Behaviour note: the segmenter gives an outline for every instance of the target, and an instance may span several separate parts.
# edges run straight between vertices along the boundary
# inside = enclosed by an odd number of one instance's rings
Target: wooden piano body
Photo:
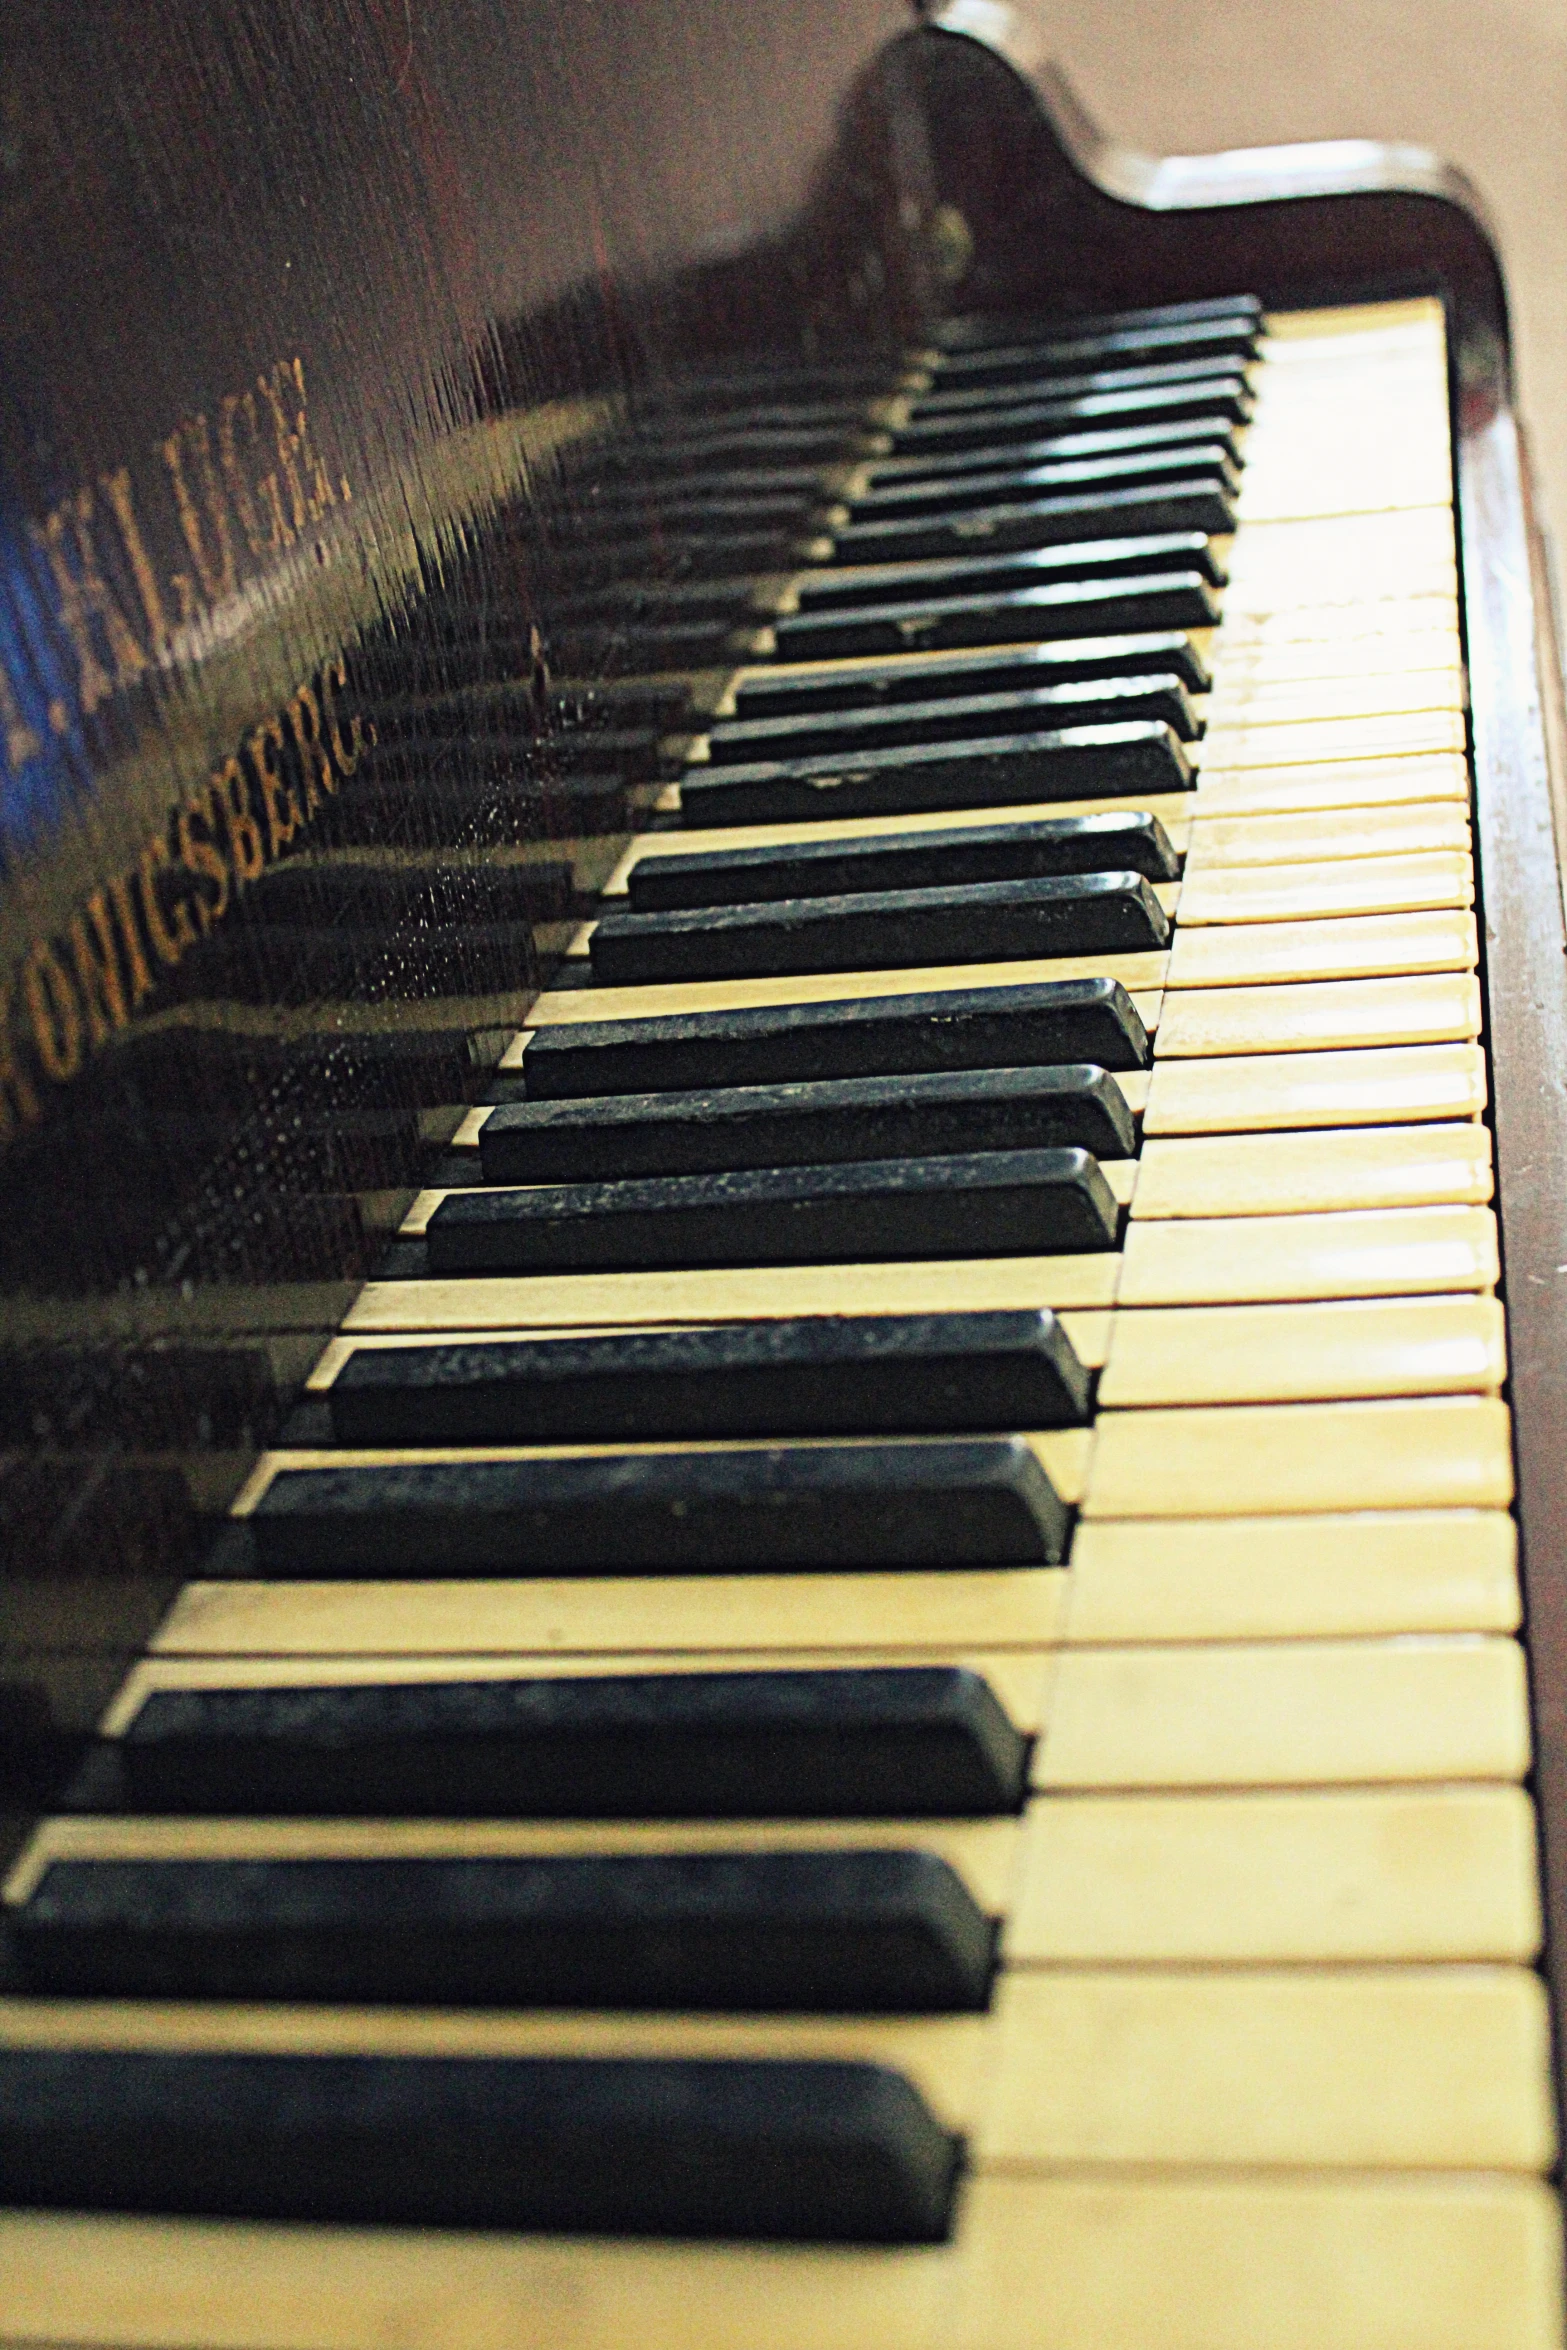
[[[374,2344],[1064,2350],[1545,2350],[1563,2336],[1555,2156],[1567,1919],[1567,945],[1560,673],[1493,241],[1472,190],[1411,150],[1301,148],[1151,162],[1107,147],[1049,66],[1035,10],[988,0],[771,9],[442,6],[136,11],[119,1],[79,19],[23,9],[0,89],[0,464],[0,1709],[9,1881],[0,2050],[159,2048],[509,2058],[860,2058],[904,2072],[971,2144],[950,2242],[864,2245],[541,2231],[295,2207],[28,2190],[0,2219],[0,2340],[107,2350],[371,2350]],[[1212,729],[1246,727],[1245,619],[1287,607],[1263,540],[1318,581],[1304,602],[1401,596],[1454,603],[1463,685],[1402,699],[1371,642],[1305,720],[1339,728],[1292,800],[1253,790],[1254,735],[1168,825],[1219,912],[1152,890],[1183,947],[1290,927],[1222,910],[1249,857],[1321,951],[1205,993],[1154,955],[1111,955],[1155,1040],[1124,1094],[1278,1055],[1293,991],[1355,1083],[1403,1083],[1399,1053],[1468,1055],[1482,1091],[1441,1125],[1470,1187],[1384,1195],[1451,1218],[1451,1345],[1491,1352],[1445,1391],[1344,1383],[1345,1324],[1173,1328],[1180,1315],[1445,1311],[1437,1277],[1268,1273],[1270,1230],[1362,1205],[1320,1154],[1376,1112],[1278,1116],[1303,1139],[1294,1220],[1216,1209],[1210,1276],[1112,1274],[1193,1209],[1136,1207],[1114,1254],[1030,1259],[1101,1390],[1101,1424],[1030,1439],[1078,1533],[1063,1567],[891,1557],[882,1572],[782,1572],[696,1549],[616,1575],[607,1550],[469,1571],[298,1566],[262,1522],[273,1483],[334,1458],[329,1393],[351,1352],[402,1339],[1015,1307],[1011,1256],[729,1269],[428,1278],[429,1219],[484,1149],[482,1112],[523,1098],[521,1037],[608,1018],[852,997],[848,980],[594,983],[585,923],[623,907],[634,836],[676,851],[674,778],[747,679],[793,661],[787,623],[953,353],[1075,321],[1246,297],[1269,318],[1250,442],[1304,502],[1240,509]],[[613,2001],[282,2004],[74,1997],[29,1975],[15,1929],[51,1866],[76,1858],[659,1851],[647,1817],[580,1823],[224,1817],[213,1800],[142,1820],[101,1776],[148,1691],[664,1670],[949,1662],[977,1656],[1035,1743],[1032,1887],[990,2015],[616,2014]],[[1397,961],[1379,921],[1464,925],[1464,893],[1285,901],[1336,822],[1365,829],[1364,871],[1452,866],[1469,796],[1480,1021],[1443,1028],[1470,965]],[[1450,1877],[1471,1803],[1495,1882],[1451,1939],[1322,1924],[1407,1869]],[[1109,1845],[1071,1840],[1095,1803],[1118,1804],[1124,1917],[1150,1917],[1182,1874],[1187,1940],[1093,1942]],[[674,1832],[672,1849],[861,1849],[864,1822],[744,1821]],[[927,1827],[989,1911],[1007,1910],[1015,1817]],[[1420,534],[1445,355],[1456,589]],[[1335,504],[1308,476],[1364,424],[1388,477]],[[1025,966],[969,955],[859,993],[1004,984]],[[973,796],[837,831],[935,837],[975,820]],[[1135,1168],[1248,1118],[1147,1118]],[[1257,1936],[1222,1913],[1249,1867],[1295,1922]],[[1404,762],[1446,783],[1311,793],[1311,777]],[[1363,1803],[1368,1859],[1332,1889],[1334,1807]],[[1207,1719],[1180,1768],[1159,1762],[1160,1706]],[[1529,1698],[1520,1698],[1506,1503],[1513,1488]],[[798,843],[813,827],[728,817],[738,846]],[[1337,1346],[1337,1386],[1257,1361]],[[1499,1219],[1500,1283],[1474,1236],[1487,1198]],[[1409,979],[1386,1036],[1359,1009]],[[1322,409],[1309,463],[1285,445]]]

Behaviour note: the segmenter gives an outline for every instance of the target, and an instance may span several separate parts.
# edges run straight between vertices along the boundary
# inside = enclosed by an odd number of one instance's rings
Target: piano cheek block
[[[279,1469],[249,1517],[262,1573],[320,1579],[889,1569],[1050,1564],[1063,1555],[1068,1515],[1036,1455],[1020,1437],[606,1454],[577,1458],[406,1463]]]
[[[899,1850],[587,1856],[464,1860],[87,1861],[55,1863],[15,1921],[16,1950],[27,1984],[37,1992],[91,1997],[822,2012],[939,2012],[982,2009],[988,2001],[996,1929],[946,1862],[929,1852]]]
[[[812,1264],[1113,1251],[1119,1229],[1119,1211],[1096,1159],[1079,1149],[995,1151],[659,1178],[600,1184],[455,1192],[438,1201],[426,1229],[427,1260],[431,1274],[556,1272],[763,1264]]]
[[[1014,1814],[1023,1800],[1029,1743],[981,1675],[960,1666],[554,1677],[533,1679],[152,1692],[115,1746],[128,1806],[162,1814],[480,1818],[978,1817]]]
[[[946,2237],[961,2151],[902,2074],[860,2063],[291,2056],[14,2049],[0,2054],[0,2166],[12,2204],[297,2221],[854,2242],[931,2243]]]
[[[926,889],[858,892],[844,895],[643,914],[615,913],[602,918],[593,931],[590,950],[595,977],[609,985],[878,969],[1160,950],[1169,940],[1169,923],[1147,880],[1124,872],[1072,877],[1054,876]]]

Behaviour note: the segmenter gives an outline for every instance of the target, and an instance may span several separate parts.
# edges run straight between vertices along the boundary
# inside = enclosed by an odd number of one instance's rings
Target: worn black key
[[[1080,497],[1115,516],[1122,497],[1159,496],[1187,480],[1208,483],[1228,501],[1239,491],[1240,469],[1232,452],[1221,443],[1178,442],[1168,446],[1108,452],[1099,456],[960,466],[956,462],[934,474],[879,471],[871,486],[853,499],[850,522],[833,534],[839,539],[877,522],[919,517],[957,519],[965,509],[1025,505],[1058,497]]]
[[[1193,788],[1193,764],[1175,730],[1162,720],[1141,719],[956,741],[858,749],[849,756],[828,752],[725,766],[688,768],[679,785],[682,824],[690,830],[789,821],[815,821],[1033,803],[1093,796],[1159,795]]]
[[[870,2012],[980,2010],[988,2003],[996,1930],[950,1865],[934,1853],[896,1849],[465,1858],[55,1861],[12,1921],[13,1944],[26,1987],[57,1996],[473,2006]]]
[[[1011,1428],[1043,1429],[1082,1424],[1089,1414],[1090,1379],[1055,1314],[1042,1309],[948,1314],[831,1316],[541,1340],[482,1339],[356,1347],[327,1391],[333,1434],[344,1445],[370,1447],[966,1432]]]
[[[758,643],[790,662],[1019,642],[1027,640],[1217,626],[1221,608],[1217,592],[1199,573],[1170,572],[1139,578],[1112,577],[1070,581],[995,593],[922,597],[878,606],[780,615],[758,634]]]
[[[791,609],[806,613],[859,605],[872,607],[951,594],[1004,592],[1032,584],[1126,576],[1140,578],[1164,572],[1195,573],[1211,585],[1223,586],[1227,574],[1206,533],[1177,532],[1068,541],[997,556],[987,551],[924,564],[894,563],[819,569],[797,580]]]
[[[993,693],[1102,677],[1177,677],[1189,693],[1209,693],[1213,674],[1192,638],[1176,626],[1128,637],[1069,637],[1041,644],[1008,644],[966,653],[906,653],[881,660],[803,665],[797,670],[741,670],[732,705],[708,723],[803,716],[809,710],[858,710],[940,700],[945,693]]]
[[[672,2236],[917,2243],[946,2237],[961,2150],[901,2073],[865,2063],[200,2053],[54,2048],[0,2051],[0,2164],[13,2205],[294,2221]]]
[[[1059,434],[1074,426],[1217,416],[1237,425],[1250,421],[1255,399],[1243,376],[1204,373],[1193,379],[1128,388],[1092,390],[1069,396],[1023,399],[923,421],[916,418],[897,432],[893,441],[899,455],[934,449],[993,448],[997,450],[1050,433]]]
[[[974,351],[953,350],[941,359],[937,381],[941,386],[1053,378],[1087,365],[1111,366],[1170,358],[1223,356],[1242,364],[1254,356],[1260,337],[1260,321],[1243,311],[1205,319],[1115,328],[1098,333],[1076,333],[1068,322],[1044,339],[1020,338]]]
[[[963,690],[961,680],[942,680],[939,691],[891,703],[831,711],[785,711],[768,717],[725,719],[713,725],[706,739],[710,764],[731,765],[827,754],[851,758],[857,751],[1021,735],[1056,727],[1150,719],[1167,723],[1183,741],[1194,740],[1200,729],[1181,676],[1157,669],[1082,677],[1037,674],[996,691]]]
[[[1210,690],[1212,676],[1190,635],[1176,630],[1097,638],[1077,638],[935,657],[905,656],[850,665],[744,673],[734,692],[733,718],[740,723],[774,717],[938,700],[943,696],[995,692],[1082,679],[1173,674],[1190,693]]]
[[[628,897],[634,912],[890,889],[910,889],[1037,876],[1124,870],[1156,880],[1174,880],[1180,864],[1162,824],[1151,814],[1132,810],[995,825],[640,858],[629,873]]]
[[[1070,399],[1097,393],[1118,393],[1219,383],[1227,385],[1243,375],[1245,361],[1238,364],[1233,354],[1208,354],[1153,357],[1146,361],[1053,371],[1037,383],[1010,375],[999,383],[975,382],[942,370],[929,391],[919,394],[910,409],[915,427],[935,419],[1009,414],[1019,406]]]
[[[991,988],[951,990],[617,1021],[568,1023],[535,1029],[522,1054],[521,1082],[528,1100],[815,1081],[820,1079],[956,1068],[1047,1065],[1088,1060],[1112,1070],[1147,1067],[1151,1048],[1135,1005],[1117,980],[1098,978]]]
[[[1097,528],[1113,533],[1229,535],[1238,527],[1232,496],[1218,476],[1175,475],[1158,485],[1112,492],[1084,490],[1050,496],[1017,495],[965,500],[950,511],[878,511],[832,532],[832,562],[867,566],[881,561],[956,558],[968,554],[1033,549],[1083,538]]]
[[[605,985],[879,969],[1161,950],[1168,942],[1170,923],[1147,881],[1139,873],[1095,872],[921,889],[856,891],[843,895],[601,917],[590,939],[593,972]]]
[[[1199,728],[1181,679],[1171,674],[1145,674],[1093,679],[1047,680],[987,693],[954,691],[929,699],[849,711],[790,714],[717,723],[708,734],[708,759],[712,765],[746,764],[822,755],[850,758],[863,751],[1001,736],[1011,739],[1056,727],[1150,719],[1167,723],[1182,740],[1194,740]]]
[[[494,1461],[372,1462],[278,1467],[247,1521],[263,1572],[320,1578],[747,1571],[1055,1563],[1065,1540],[1066,1514],[1049,1478],[1021,1436],[748,1447]]]
[[[1148,305],[1115,311],[1075,314],[964,313],[941,321],[928,330],[934,345],[945,354],[988,350],[999,346],[1050,340],[1064,335],[1089,336],[1216,320],[1250,320],[1260,334],[1264,315],[1262,302],[1252,294],[1240,293],[1157,305]]]
[[[426,1246],[430,1274],[552,1272],[839,1262],[1096,1252],[1116,1246],[1117,1207],[1097,1161],[1082,1150],[1010,1150],[584,1184],[448,1192],[427,1221]]]
[[[1136,1153],[1134,1119],[1114,1078],[1093,1065],[1054,1068],[961,1070],[647,1095],[611,1095],[560,1102],[526,1102],[496,1107],[480,1130],[480,1162],[485,1183],[570,1183],[911,1157],[1014,1148],[1080,1148],[1112,1160]]]
[[[985,1817],[1015,1813],[1024,1801],[1029,1743],[982,1676],[963,1666],[940,1666],[699,1672],[152,1691],[114,1747],[124,1804],[155,1814],[314,1817],[563,1818]]]
[[[1068,429],[998,451],[985,450],[928,451],[888,458],[867,468],[868,486],[855,500],[856,509],[904,485],[926,482],[933,487],[946,483],[960,488],[966,477],[1027,468],[1125,459],[1129,464],[1140,457],[1164,459],[1181,450],[1218,450],[1238,475],[1244,464],[1244,450],[1238,429],[1223,416],[1203,416],[1146,425],[1119,426],[1103,429]]]

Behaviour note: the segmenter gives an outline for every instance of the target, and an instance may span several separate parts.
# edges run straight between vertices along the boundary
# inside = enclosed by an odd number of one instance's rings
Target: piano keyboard
[[[851,467],[812,565],[755,599],[746,657],[668,751],[681,768],[318,1370],[296,1429],[241,1495],[226,1565],[187,1587],[107,1714],[99,1753],[13,1869],[6,1896],[26,1988],[0,2004],[0,2137],[13,2211],[0,2234],[19,2340],[136,2345],[732,2344],[735,2350],[1545,2350],[1563,2340],[1554,2128],[1489,1141],[1442,311],[1425,301],[1267,318],[1239,300],[1031,338],[956,334],[882,418],[890,451]]]

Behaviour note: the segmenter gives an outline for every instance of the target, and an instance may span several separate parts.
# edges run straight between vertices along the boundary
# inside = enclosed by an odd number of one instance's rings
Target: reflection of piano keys
[[[1532,1813],[1491,1187],[1440,311],[1413,304],[1274,319],[1260,370],[1196,791],[1151,802],[1185,861],[1168,952],[879,973],[550,990],[532,1008],[534,1028],[1081,976],[1120,978],[1155,1041],[1151,1071],[1117,1078],[1145,1137],[1137,1162],[1105,1163],[1129,1215],[1120,1252],[908,1264],[440,1278],[417,1269],[433,1194],[414,1211],[404,1277],[371,1282],[315,1378],[322,1398],[356,1347],[833,1313],[1053,1308],[1099,1383],[1095,1424],[1034,1437],[1035,1455],[1080,1520],[1065,1568],[505,1581],[211,1581],[189,1586],[109,1718],[123,1734],[151,1691],[884,1664],[968,1665],[1034,1743],[1021,1818],[676,1824],[63,1817],[45,1824],[10,1889],[25,1904],[52,1862],[83,1858],[630,1854],[890,1848],[939,1854],[1000,1931],[1001,1971],[988,2013],[854,2018],[9,2003],[8,2046],[648,2057],[856,2058],[903,2073],[968,2154],[949,2245],[824,2249],[308,2231],[144,2219],[16,2218],[2,2230],[23,2336],[136,2342],[463,2340],[495,2331],[552,2344],[1141,2344],[1241,2350],[1523,2350],[1559,2340],[1559,2241]],[[611,881],[611,906],[639,856],[1125,809],[1125,799],[646,836]],[[354,1460],[323,1443],[269,1456],[240,1509],[290,1472]],[[483,1122],[468,1120],[456,1156],[471,1164]]]

